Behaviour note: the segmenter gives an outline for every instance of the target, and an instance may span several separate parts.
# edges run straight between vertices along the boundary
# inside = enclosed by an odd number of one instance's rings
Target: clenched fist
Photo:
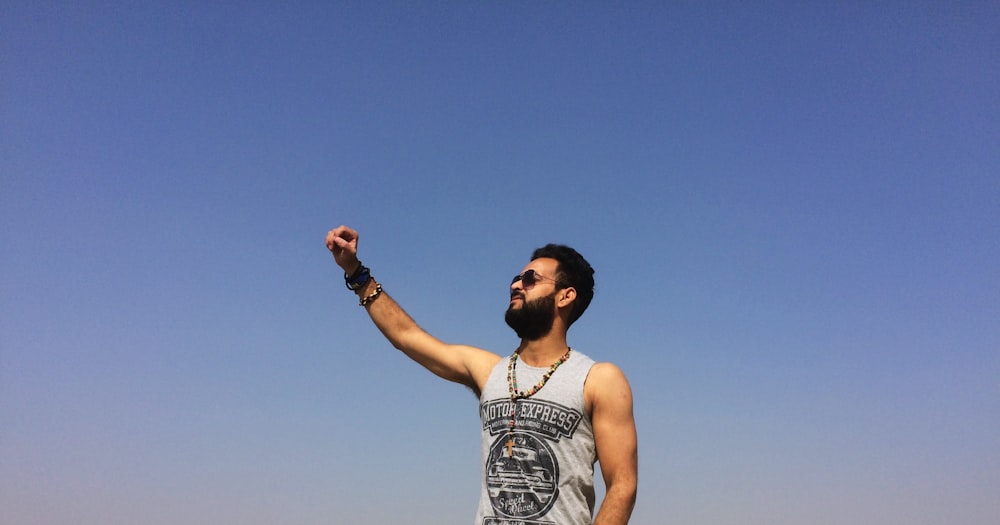
[[[326,236],[326,245],[332,254],[337,264],[349,275],[353,274],[360,264],[357,255],[358,241],[359,237],[358,232],[346,226],[342,225],[329,231]]]

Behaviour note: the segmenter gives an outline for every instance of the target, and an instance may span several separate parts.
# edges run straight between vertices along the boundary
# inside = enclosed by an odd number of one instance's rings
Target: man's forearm
[[[626,525],[630,518],[636,499],[636,487],[634,483],[627,486],[623,484],[618,484],[607,488],[607,492],[594,522],[594,525]]]
[[[364,306],[374,324],[392,345],[399,350],[407,351],[406,335],[419,328],[415,321],[384,291],[378,292],[379,284],[372,278],[356,291],[360,302],[368,301]]]
[[[398,304],[382,290],[381,286],[374,278],[369,269],[362,264],[357,256],[358,233],[347,226],[340,226],[329,231],[326,237],[326,245],[339,267],[345,271],[344,276],[347,286],[355,292],[362,307],[366,309],[373,322],[394,347],[403,351],[412,358],[423,364],[424,358],[418,354],[418,347],[422,347],[426,350],[429,337]]]
[[[470,374],[469,353],[461,353],[460,349],[468,350],[470,347],[446,345],[425,331],[385,292],[379,292],[378,284],[373,280],[359,289],[358,294],[374,324],[394,347],[425,368],[439,377],[468,386],[475,391],[481,387]]]

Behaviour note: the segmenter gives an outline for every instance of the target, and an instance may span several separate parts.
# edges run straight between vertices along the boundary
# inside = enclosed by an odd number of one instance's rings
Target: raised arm
[[[598,363],[592,368],[585,385],[585,397],[590,408],[598,458],[606,487],[606,494],[593,525],[626,525],[629,520],[636,500],[638,471],[637,436],[633,412],[633,398],[627,379],[620,369],[611,363]]]
[[[373,278],[368,278],[356,291],[373,322],[391,344],[412,359],[440,377],[469,387],[478,395],[482,390],[493,366],[500,360],[500,356],[484,350],[469,346],[444,343],[423,330],[381,287]],[[344,271],[346,276],[353,276],[362,266],[357,256],[358,232],[344,225],[327,232],[326,243],[336,262]]]

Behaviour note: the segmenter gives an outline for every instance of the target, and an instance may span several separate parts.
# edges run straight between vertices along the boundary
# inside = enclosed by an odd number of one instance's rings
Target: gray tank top
[[[480,399],[482,435],[483,486],[475,525],[588,525],[592,523],[595,495],[593,479],[596,454],[592,425],[585,411],[583,385],[595,361],[574,349],[544,386],[530,398],[517,400],[516,419],[512,442],[508,444],[512,407],[507,380],[509,357],[501,360],[491,372]],[[536,385],[548,369],[531,367],[519,360],[516,364],[516,380],[521,391]]]

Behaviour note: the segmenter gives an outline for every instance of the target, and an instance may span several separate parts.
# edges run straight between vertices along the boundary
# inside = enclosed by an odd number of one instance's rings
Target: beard
[[[508,308],[505,315],[505,321],[516,333],[521,339],[532,341],[540,339],[551,331],[555,317],[555,291],[551,294],[531,301],[524,301],[520,309]]]

